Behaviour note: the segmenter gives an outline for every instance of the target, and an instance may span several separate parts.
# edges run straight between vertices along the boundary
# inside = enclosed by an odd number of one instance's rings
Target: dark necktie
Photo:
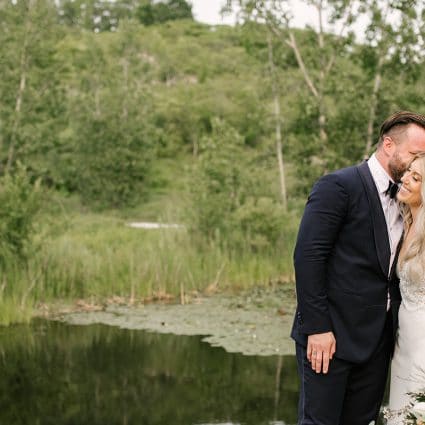
[[[399,189],[398,184],[391,181],[389,181],[389,183],[388,187],[385,192],[385,195],[387,195],[392,199],[394,199]]]

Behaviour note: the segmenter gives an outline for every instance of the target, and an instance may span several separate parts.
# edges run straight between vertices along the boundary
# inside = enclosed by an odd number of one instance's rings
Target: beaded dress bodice
[[[410,310],[415,310],[421,308],[425,308],[425,273],[419,282],[414,282],[409,280],[407,271],[407,267],[406,262],[399,267],[398,273],[400,280],[400,290],[402,298],[402,301],[406,308]]]

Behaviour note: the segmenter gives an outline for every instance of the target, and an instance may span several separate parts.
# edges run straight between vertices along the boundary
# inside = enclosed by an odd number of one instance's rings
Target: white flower
[[[411,410],[411,411],[417,419],[425,420],[425,402],[420,402],[415,404],[414,404]]]

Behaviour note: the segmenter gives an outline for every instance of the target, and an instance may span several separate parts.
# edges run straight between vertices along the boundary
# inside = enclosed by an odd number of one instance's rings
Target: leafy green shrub
[[[7,174],[0,178],[0,265],[3,269],[10,260],[21,260],[26,259],[31,243],[32,238],[34,231],[33,225],[35,217],[41,206],[41,197],[40,180],[32,183],[24,167],[19,165],[14,175]]]
[[[192,226],[208,239],[215,238],[219,233],[228,234],[232,226],[232,214],[243,204],[249,177],[244,166],[243,139],[235,130],[222,121],[214,119],[211,137],[203,137],[200,143],[200,155],[199,160],[195,165],[191,183],[192,203],[191,220]]]
[[[290,227],[282,206],[272,199],[265,197],[260,198],[249,198],[245,204],[235,212],[233,219],[235,226],[240,229],[245,237],[245,243],[249,244],[250,248],[257,251],[261,249],[267,249],[276,246],[283,238],[283,230]]]
[[[277,200],[268,194],[266,189],[258,177],[261,171],[255,161],[255,152],[249,147],[245,145],[242,136],[234,129],[222,121],[216,119],[213,123],[212,135],[201,140],[199,162],[195,165],[191,183],[192,200],[191,207],[191,218],[192,230],[208,240],[213,240],[231,248],[256,251],[262,249],[275,249],[278,243],[284,241],[284,232],[291,227],[282,207]],[[290,231],[289,241],[288,245],[292,246],[293,236]]]
[[[193,19],[191,4],[183,0],[171,0],[156,2],[151,1],[153,0],[145,0],[136,8],[136,17],[145,25],[150,25],[167,22],[167,21],[181,19]]]
[[[78,158],[76,169],[75,181],[79,192],[84,202],[99,207],[119,207],[132,205],[139,200],[143,191],[146,176],[152,154],[149,145],[148,137],[142,123],[138,123],[132,128],[127,127],[120,116],[115,115],[100,119],[87,120],[81,128],[80,135],[85,142],[79,145]]]

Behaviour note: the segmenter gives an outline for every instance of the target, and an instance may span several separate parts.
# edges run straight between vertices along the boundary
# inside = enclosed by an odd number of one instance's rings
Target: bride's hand
[[[333,356],[336,350],[336,341],[333,332],[327,332],[325,333],[309,335],[308,337],[307,350],[307,358],[311,363],[312,369],[319,373],[323,371],[324,375],[328,372],[329,368],[329,363]]]

